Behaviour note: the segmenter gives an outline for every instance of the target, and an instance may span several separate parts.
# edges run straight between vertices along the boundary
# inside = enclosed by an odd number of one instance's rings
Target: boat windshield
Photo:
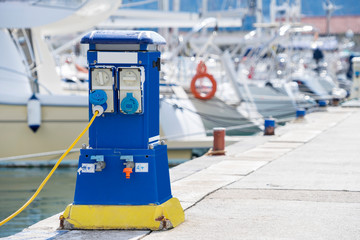
[[[58,8],[73,9],[77,9],[81,7],[87,0],[35,0],[37,1],[31,0],[16,0],[19,2],[23,2],[23,3],[27,2],[30,4],[39,6],[50,7]],[[11,2],[14,2],[14,0],[11,0]],[[2,1],[5,2],[7,1]]]

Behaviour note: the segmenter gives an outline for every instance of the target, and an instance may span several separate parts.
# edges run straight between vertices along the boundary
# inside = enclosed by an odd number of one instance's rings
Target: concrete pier
[[[186,221],[176,228],[168,231],[57,231],[58,223],[58,215],[42,221],[7,239],[140,239],[148,240],[157,239],[360,239],[360,109],[334,107],[324,112],[317,112],[306,115],[306,121],[290,123],[276,129],[276,136],[257,136],[245,137],[240,141],[226,148],[226,156],[205,156],[182,164],[170,170],[173,194],[180,200],[185,212]]]

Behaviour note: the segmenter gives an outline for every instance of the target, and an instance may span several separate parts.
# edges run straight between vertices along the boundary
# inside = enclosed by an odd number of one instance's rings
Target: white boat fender
[[[27,117],[28,125],[30,128],[34,133],[37,131],[41,124],[41,104],[38,98],[37,98],[34,93],[29,100],[27,104]]]

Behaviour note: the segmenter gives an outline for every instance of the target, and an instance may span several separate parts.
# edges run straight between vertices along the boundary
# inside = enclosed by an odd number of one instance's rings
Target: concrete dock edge
[[[356,109],[333,107],[324,112],[316,112],[306,115],[306,121],[300,123],[292,122],[276,129],[276,136],[255,136],[245,137],[240,141],[226,148],[226,156],[203,156],[170,169],[173,196],[179,199],[182,206],[185,210],[185,222],[174,229],[166,231],[122,231],[118,230],[108,231],[58,231],[58,214],[33,225],[19,233],[4,239],[186,239],[357,239],[360,235],[360,162],[360,147],[358,147],[360,140],[360,111]]]

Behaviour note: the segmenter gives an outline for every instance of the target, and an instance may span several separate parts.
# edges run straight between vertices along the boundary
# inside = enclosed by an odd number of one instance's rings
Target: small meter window
[[[139,71],[138,69],[128,69],[123,71],[122,80],[123,80],[122,82],[124,87],[129,86],[134,86],[138,85],[140,89],[140,84],[141,84],[140,80],[140,76]]]
[[[120,112],[127,114],[131,114],[142,113],[142,89],[141,76],[141,72],[139,68],[120,68],[119,71],[119,94]]]
[[[93,90],[95,88],[100,89],[104,87],[112,87],[114,83],[113,77],[112,74],[112,69],[102,68],[96,68],[92,70],[92,86]]]

